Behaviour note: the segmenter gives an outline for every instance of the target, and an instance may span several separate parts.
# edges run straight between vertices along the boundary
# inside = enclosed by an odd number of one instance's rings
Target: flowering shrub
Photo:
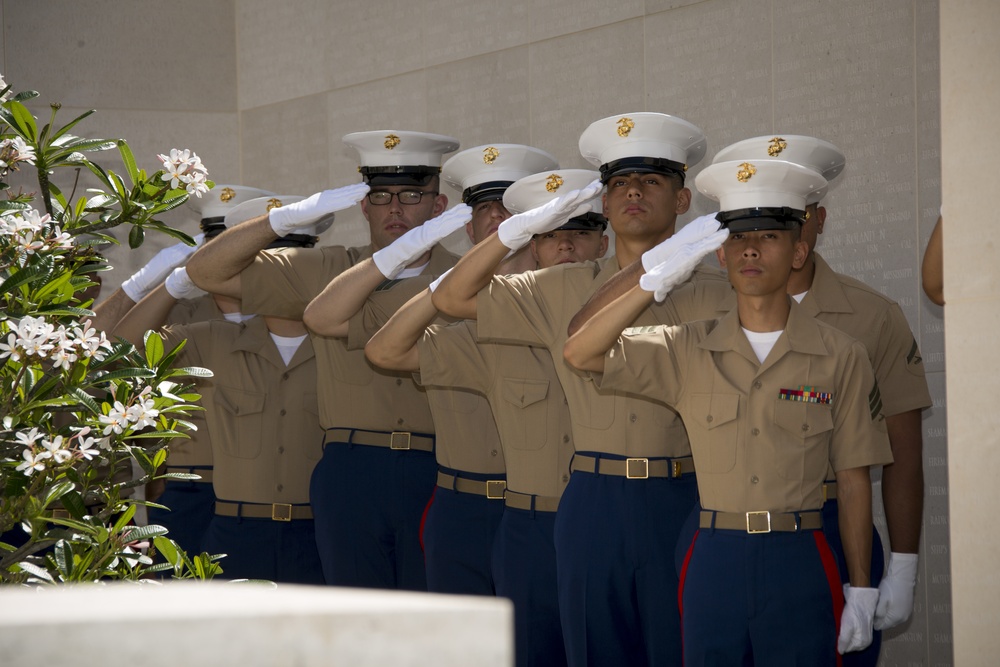
[[[197,154],[175,150],[160,158],[164,168],[150,175],[138,168],[125,140],[81,139],[68,131],[92,112],[87,112],[57,130],[54,123],[58,105],[53,105],[51,120],[41,129],[23,102],[38,95],[30,90],[13,95],[0,76],[0,188],[8,196],[0,202],[0,581],[23,583],[95,580],[104,578],[137,579],[158,571],[172,571],[176,577],[211,577],[219,568],[206,553],[193,558],[183,553],[160,526],[136,526],[131,523],[138,501],[129,497],[131,488],[149,482],[167,457],[166,443],[191,425],[184,421],[198,397],[184,377],[209,374],[202,369],[171,368],[179,348],[166,352],[158,334],[149,333],[143,354],[123,341],[112,341],[91,326],[91,300],[82,293],[95,284],[92,273],[109,268],[95,249],[110,228],[130,224],[129,246],[141,245],[146,230],[153,229],[194,243],[187,235],[162,223],[156,217],[213,187]],[[60,168],[78,176],[86,168],[100,184],[75,200],[76,183],[68,196],[49,179]],[[14,193],[5,182],[10,171],[33,165],[40,185],[37,193]],[[125,168],[124,176],[100,167],[84,154],[117,149]],[[133,480],[133,461],[143,473]],[[166,562],[154,563],[156,551]]]

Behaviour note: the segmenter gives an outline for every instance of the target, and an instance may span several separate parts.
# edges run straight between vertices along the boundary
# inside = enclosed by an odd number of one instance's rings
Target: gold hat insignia
[[[745,162],[739,165],[739,170],[737,173],[737,180],[744,183],[750,180],[750,179],[757,171],[755,166],[748,162]]]
[[[548,192],[555,192],[562,186],[564,182],[562,178],[558,174],[554,173],[548,176],[545,187]]]
[[[270,211],[275,208],[279,208],[283,206],[283,204],[280,199],[274,198],[270,198],[267,203],[267,211]]]
[[[500,154],[499,150],[492,146],[483,149],[483,162],[488,165],[493,164]]]
[[[778,156],[783,150],[787,148],[787,143],[783,138],[777,137],[770,138],[770,144],[767,149],[768,156],[774,157]]]
[[[220,201],[224,202],[228,202],[236,196],[236,192],[230,187],[226,187],[221,190],[220,195]]]
[[[617,122],[618,125],[617,132],[620,137],[627,137],[631,131],[635,126],[635,122],[631,118],[625,117],[621,117]]]
[[[397,135],[393,134],[388,134],[385,138],[384,145],[387,150],[392,150],[401,143],[401,139]]]

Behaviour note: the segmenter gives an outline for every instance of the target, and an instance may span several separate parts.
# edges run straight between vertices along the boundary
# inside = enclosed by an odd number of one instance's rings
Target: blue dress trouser
[[[211,554],[223,553],[228,555],[218,562],[223,569],[222,579],[261,579],[282,583],[323,585],[324,579],[315,540],[314,521],[302,519],[285,522],[262,518],[215,516],[207,529],[204,541],[204,550]]]
[[[687,557],[681,579],[681,593],[684,657],[685,666],[775,666],[832,667],[838,664],[836,646],[843,596],[835,558],[821,530],[751,534],[739,531],[702,528],[696,533]]]
[[[491,565],[494,540],[504,509],[503,499],[490,499],[485,496],[461,492],[438,486],[426,515],[423,534],[427,587],[429,592],[495,596]],[[485,480],[486,476],[458,473],[464,478]],[[454,475],[456,471],[447,471]]]
[[[560,501],[554,532],[558,569],[559,606],[568,661],[572,667],[615,665],[681,665],[680,620],[677,602],[678,578],[673,562],[678,536],[698,497],[694,474],[674,479],[661,478],[637,479],[575,471]]]
[[[395,450],[384,447],[328,442],[311,478],[310,500],[315,520],[316,539],[326,583],[330,585],[389,589],[426,590],[425,565],[419,538],[420,525],[424,510],[436,483],[437,464],[433,453],[414,450]]]
[[[209,524],[215,515],[215,504],[216,498],[212,483],[188,481],[167,480],[164,492],[155,502],[170,509],[166,510],[151,507],[147,508],[148,523],[165,527],[169,530],[167,537],[178,543],[184,551],[190,555],[201,554],[203,540]],[[193,473],[197,474],[198,470],[192,469]]]
[[[493,572],[497,595],[511,599],[514,605],[515,651],[517,667],[562,667],[567,664],[559,613],[555,546],[553,537],[556,513],[525,510],[506,507],[496,537],[493,554]]]
[[[837,557],[841,580],[846,583],[849,579],[839,528],[838,515],[838,503],[834,498],[825,502],[822,510],[823,518],[823,529],[830,547]],[[872,643],[863,651],[851,652],[843,655],[843,667],[873,667],[877,666],[881,646],[882,632],[874,629]],[[870,568],[870,585],[877,588],[884,575],[885,561],[884,549],[878,531],[873,527],[872,550],[872,560]]]

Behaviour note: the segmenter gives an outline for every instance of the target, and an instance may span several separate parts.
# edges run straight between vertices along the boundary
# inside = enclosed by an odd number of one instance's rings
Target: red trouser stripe
[[[424,509],[421,518],[419,530],[419,542],[422,551],[425,551],[424,542],[424,531],[428,513],[430,508],[433,503],[437,486],[435,485]]]
[[[835,621],[835,643],[839,637],[844,604],[843,588],[835,558],[822,530],[815,530],[813,533],[819,555],[827,578],[833,604],[833,609]],[[842,658],[835,646],[835,652],[838,667],[842,666]]]
[[[683,595],[686,579],[687,572],[694,546],[700,532],[700,529],[695,532],[684,558],[679,578],[678,593],[678,604],[681,620],[682,660],[683,658]]]

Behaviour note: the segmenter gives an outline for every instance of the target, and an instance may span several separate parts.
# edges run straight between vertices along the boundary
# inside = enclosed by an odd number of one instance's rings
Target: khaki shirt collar
[[[820,336],[819,323],[789,296],[790,310],[785,329],[760,370],[765,370],[791,351],[804,354],[825,355],[830,354]],[[734,308],[719,320],[713,329],[698,346],[703,349],[720,352],[733,351],[743,356],[755,364],[759,362],[739,322],[738,311]]]
[[[277,367],[291,369],[310,360],[314,357],[314,352],[308,336],[298,348],[287,366],[285,364],[276,346],[271,338],[263,316],[256,316],[242,324],[240,332],[235,341],[232,348],[234,352],[248,352],[260,356]]]
[[[814,316],[820,313],[852,313],[854,310],[837,275],[821,256],[814,252],[815,273],[809,290],[803,299],[801,305],[809,315]]]

